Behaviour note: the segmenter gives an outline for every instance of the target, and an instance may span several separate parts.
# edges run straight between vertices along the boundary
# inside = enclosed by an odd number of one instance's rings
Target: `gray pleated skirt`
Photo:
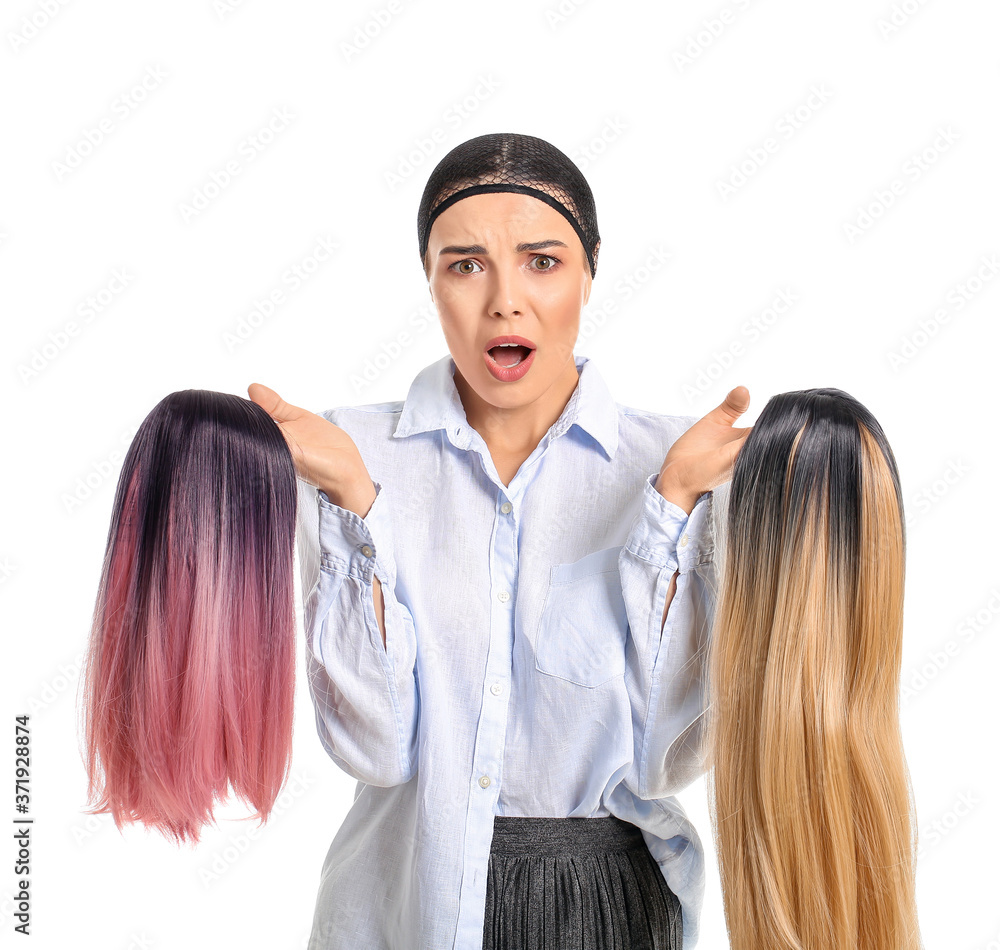
[[[615,817],[593,818],[534,818],[495,816],[488,871],[483,950],[682,950],[682,914],[679,900],[669,887],[637,827]]]

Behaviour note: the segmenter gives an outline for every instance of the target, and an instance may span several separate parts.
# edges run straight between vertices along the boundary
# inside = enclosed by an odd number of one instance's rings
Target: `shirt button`
[[[687,545],[688,541],[688,537],[686,533],[680,538],[680,546],[683,547]]]
[[[502,686],[498,683],[494,683],[490,688],[491,693],[495,696],[499,696],[502,691]]]
[[[479,784],[483,789],[488,788],[491,783],[489,776],[483,775],[479,780]]]
[[[512,506],[509,502],[505,502],[501,507],[502,513],[507,514],[512,510]]]
[[[506,591],[502,591],[497,594],[499,601],[506,603],[510,598],[510,593]]]
[[[362,553],[367,557],[371,557],[373,553],[372,547],[366,544],[361,547]]]

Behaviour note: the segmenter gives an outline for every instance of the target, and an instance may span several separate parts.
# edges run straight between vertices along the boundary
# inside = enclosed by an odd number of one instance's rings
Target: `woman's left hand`
[[[752,427],[735,428],[733,424],[749,408],[750,396],[748,388],[741,385],[731,390],[724,401],[685,431],[670,447],[656,483],[657,490],[668,500],[690,513],[700,495],[731,479],[735,458]]]

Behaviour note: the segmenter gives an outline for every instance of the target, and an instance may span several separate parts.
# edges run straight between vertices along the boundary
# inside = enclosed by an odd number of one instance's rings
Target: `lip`
[[[484,348],[484,352],[498,345],[508,343],[513,344],[522,345],[533,351],[537,348],[535,344],[526,338],[515,335],[502,335],[493,338],[487,342]]]
[[[523,337],[514,335],[502,335],[489,340],[483,350],[483,358],[488,370],[495,379],[506,382],[519,380],[524,376],[532,364],[536,347],[531,341]],[[514,367],[504,367],[495,362],[489,354],[489,349],[504,343],[510,343],[524,346],[530,350],[527,357]]]

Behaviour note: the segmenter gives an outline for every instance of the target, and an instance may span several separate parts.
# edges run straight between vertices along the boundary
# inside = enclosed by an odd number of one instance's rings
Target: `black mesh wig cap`
[[[575,229],[587,254],[592,276],[596,274],[599,236],[594,199],[588,183],[575,163],[559,149],[539,137],[514,133],[491,133],[472,138],[450,150],[432,171],[424,190],[418,212],[418,230],[421,262],[425,258],[432,224],[437,216],[457,201],[475,194],[498,192],[512,192],[530,195],[546,203],[563,215]]]

